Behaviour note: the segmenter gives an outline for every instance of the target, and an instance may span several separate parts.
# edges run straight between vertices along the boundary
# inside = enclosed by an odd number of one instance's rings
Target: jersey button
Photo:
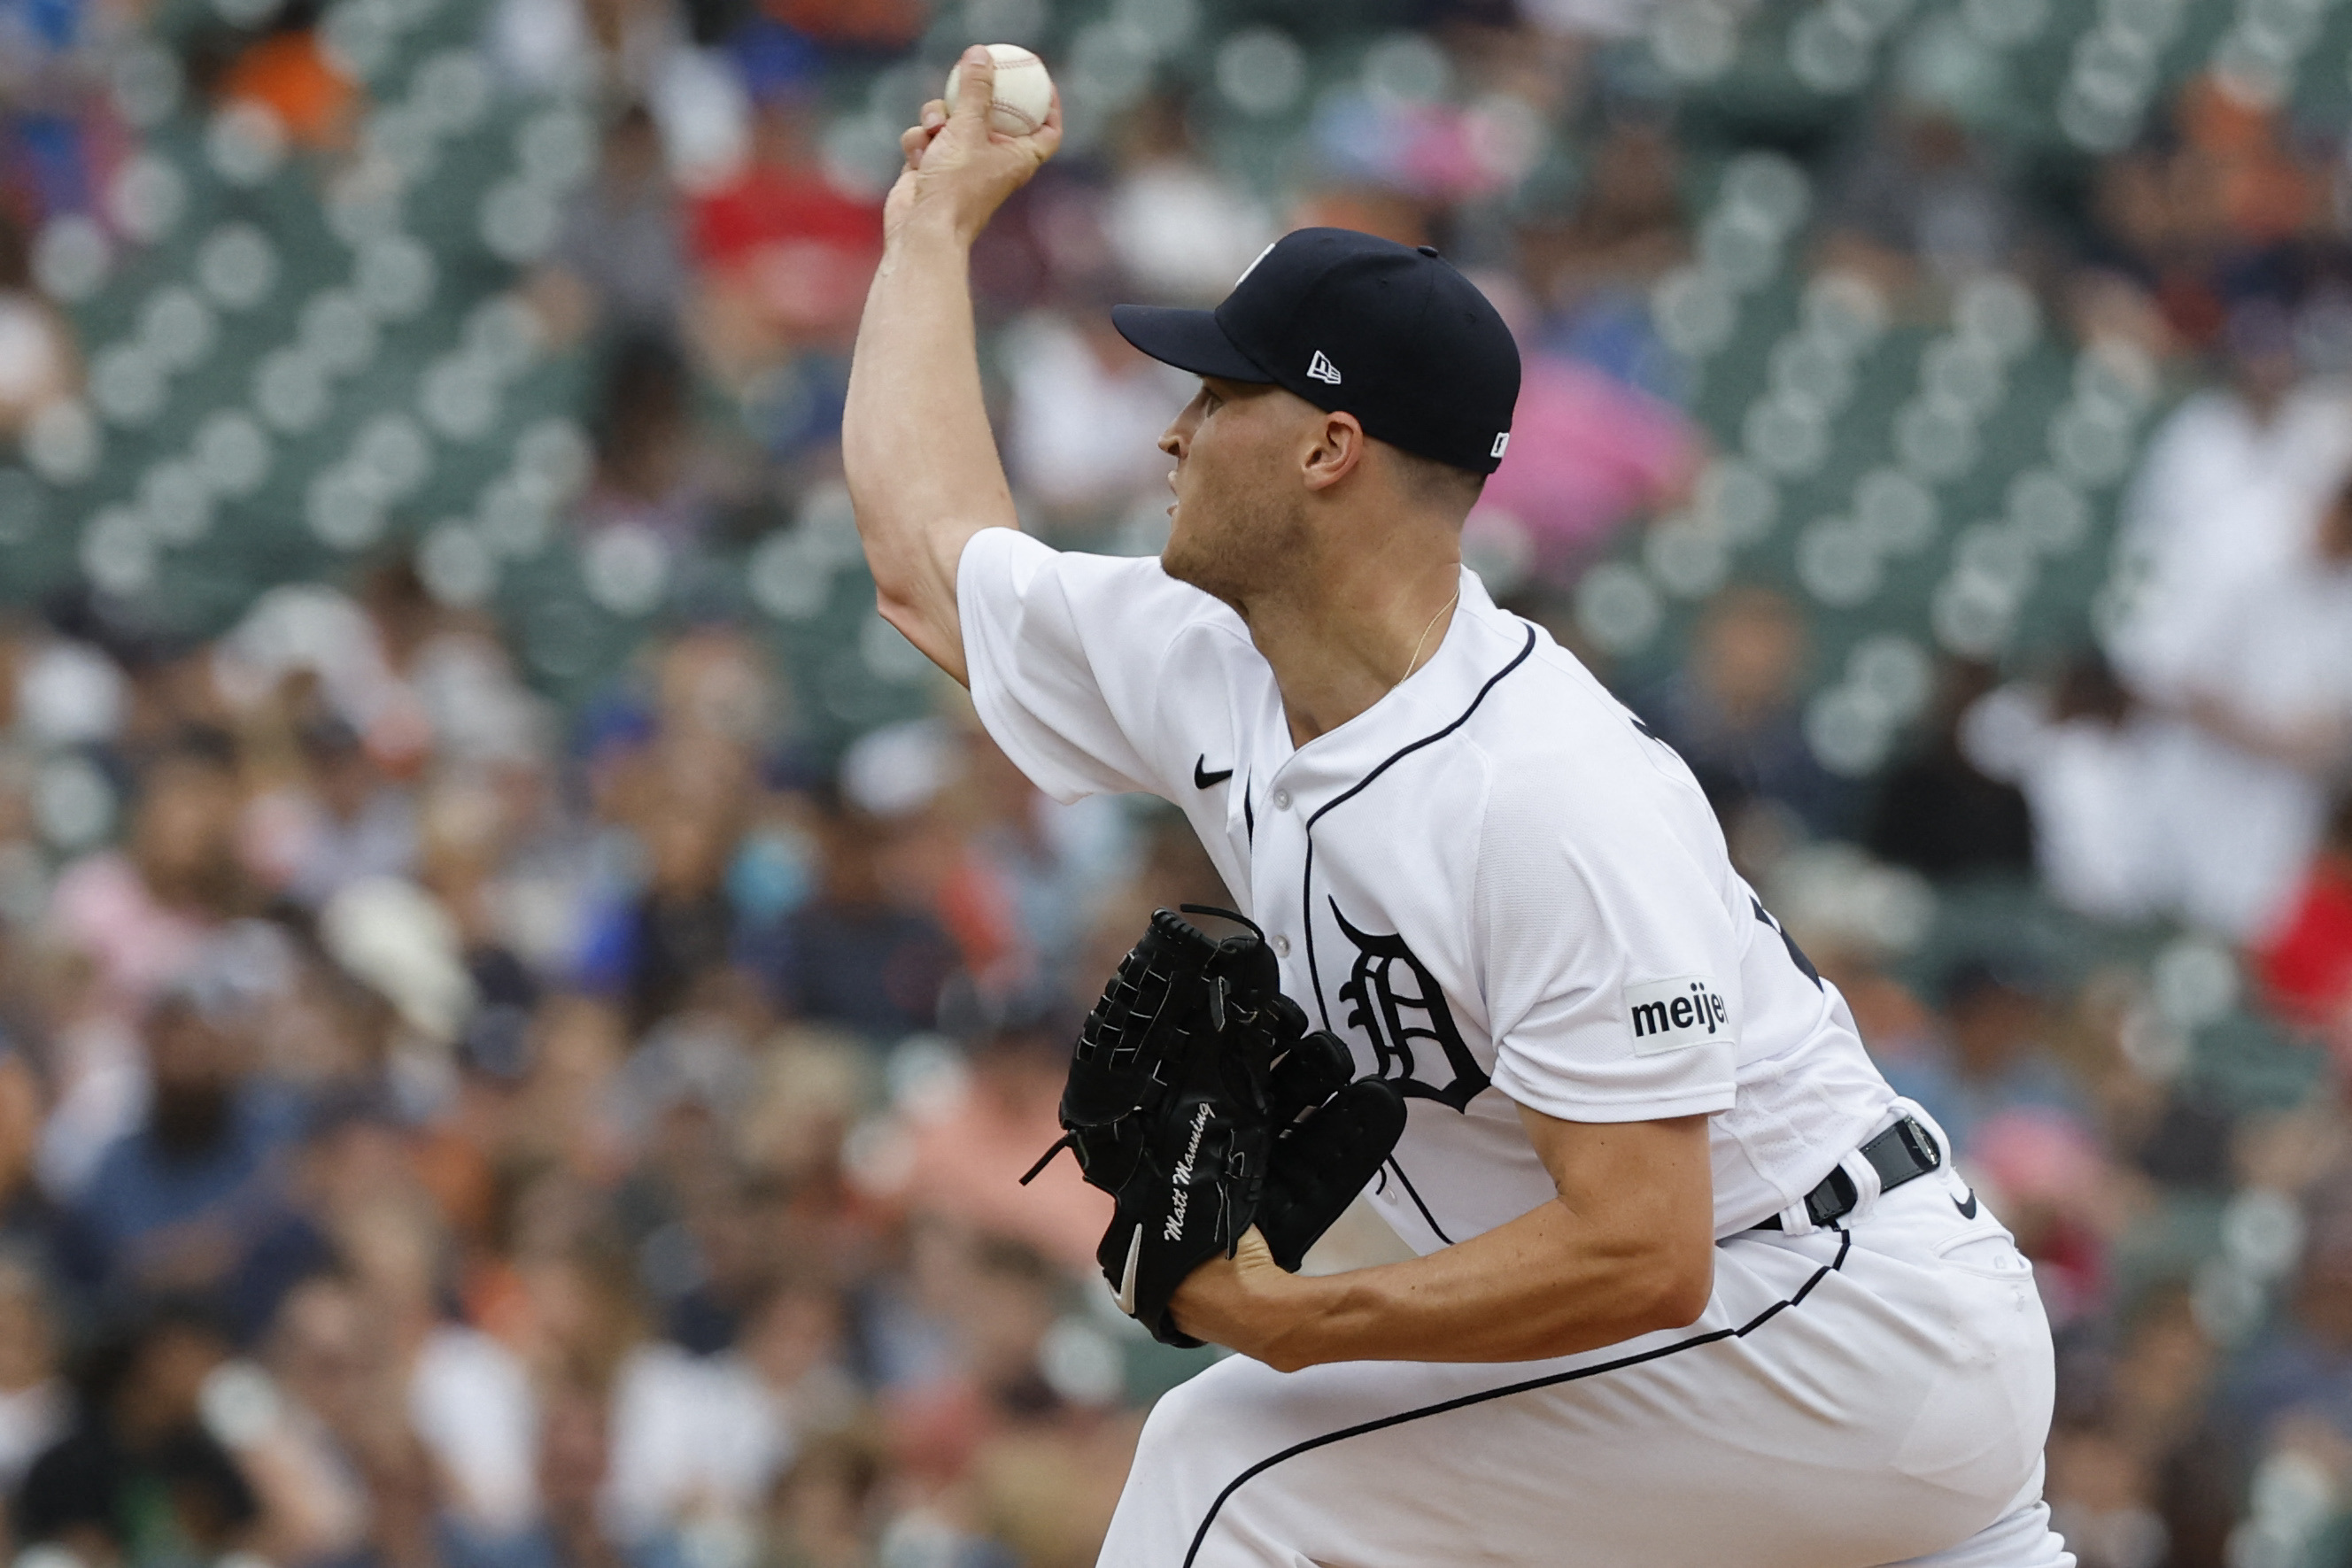
[[[1272,802],[1276,809],[1286,810],[1289,809],[1291,802],[1291,797],[1287,789],[1276,789],[1271,797]]]
[[[1270,946],[1278,956],[1288,956],[1291,945],[1286,936],[1277,933],[1271,937]]]

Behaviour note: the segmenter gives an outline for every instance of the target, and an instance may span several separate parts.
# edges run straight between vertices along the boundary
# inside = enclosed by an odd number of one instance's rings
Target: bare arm
[[[2218,737],[2248,751],[2305,772],[2323,773],[2340,767],[2352,748],[2352,726],[2337,716],[2322,712],[2293,721],[2273,723],[2244,714],[2237,704],[2220,695],[2198,690],[2187,701],[2184,711],[2189,720]]]
[[[843,436],[845,467],[882,614],[936,664],[968,685],[956,595],[956,568],[965,544],[981,528],[1018,525],[983,403],[968,278],[969,247],[998,206],[1054,152],[1062,134],[1059,104],[1034,135],[1009,139],[988,128],[993,68],[984,48],[964,56],[955,115],[935,99],[901,140],[908,161],[885,205],[885,249],[861,322],[848,389]]]
[[[1283,1371],[1342,1360],[1506,1362],[1567,1355],[1696,1321],[1710,1298],[1714,1259],[1711,1169],[1705,1116],[1628,1124],[1573,1124],[1521,1108],[1521,1117],[1560,1195],[1508,1224],[1417,1260],[1315,1279],[1285,1274],[1253,1230],[1236,1260],[1213,1259],[1189,1277],[1171,1305],[1185,1332],[1241,1351]]]

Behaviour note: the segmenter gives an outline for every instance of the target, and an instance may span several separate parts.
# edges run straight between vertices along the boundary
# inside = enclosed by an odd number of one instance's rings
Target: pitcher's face
[[[1238,605],[1303,560],[1303,489],[1295,465],[1301,440],[1320,413],[1304,401],[1276,387],[1203,378],[1200,390],[1166,431],[1159,445],[1178,461],[1170,482],[1174,494],[1170,538],[1160,559],[1168,575]]]

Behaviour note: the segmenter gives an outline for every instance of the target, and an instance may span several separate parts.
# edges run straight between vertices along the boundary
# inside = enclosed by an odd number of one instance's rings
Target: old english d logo
[[[1435,1100],[1461,1113],[1490,1082],[1460,1034],[1438,981],[1412,953],[1399,935],[1377,936],[1360,931],[1348,921],[1334,899],[1330,907],[1340,930],[1358,950],[1350,977],[1339,992],[1341,1002],[1351,1004],[1347,1023],[1364,1031],[1375,1051],[1378,1074],[1391,1082],[1402,1095]],[[1450,1078],[1441,1086],[1419,1077],[1415,1041],[1435,1045]],[[1400,968],[1409,977],[1410,991],[1397,989]]]

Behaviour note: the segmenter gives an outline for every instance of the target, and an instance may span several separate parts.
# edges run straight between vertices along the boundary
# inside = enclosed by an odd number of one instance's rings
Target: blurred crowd
[[[1178,819],[1131,801],[1049,802],[1013,770],[942,681],[925,716],[835,744],[762,627],[678,612],[591,700],[560,706],[533,685],[514,630],[390,550],[341,581],[278,585],[205,638],[82,587],[0,622],[0,1540],[30,1568],[172,1568],[235,1557],[299,1568],[1049,1568],[1090,1563],[1149,1398],[1199,1364],[1149,1343],[1110,1309],[1091,1257],[1104,1211],[1066,1162],[1014,1185],[1047,1144],[1075,1020],[1155,905],[1231,901]],[[1066,71],[1073,150],[1015,199],[974,257],[989,390],[1024,521],[1057,544],[1145,552],[1166,527],[1159,432],[1186,391],[1108,329],[1112,300],[1211,301],[1283,229],[1334,222],[1446,247],[1503,307],[1528,366],[1516,436],[1466,539],[1497,593],[1587,653],[1700,776],[1748,874],[1848,1000],[1890,1079],[1930,1108],[2035,1261],[2062,1349],[2050,1495],[2085,1568],[2337,1564],[2352,1542],[2352,1134],[2336,1086],[2352,1056],[2352,319],[2344,139],[2202,78],[2073,186],[2016,160],[1967,76],[1915,55],[1849,127],[1764,125],[1815,170],[1820,223],[1801,263],[1919,320],[1987,268],[2024,277],[2067,334],[2170,400],[2119,502],[2116,576],[2079,649],[2005,667],[1947,656],[1909,749],[1869,778],[1823,760],[1805,712],[1825,612],[1784,585],[1735,581],[1703,605],[1665,666],[1612,665],[1575,621],[1579,574],[1648,525],[1704,503],[1710,455],[1691,373],[1651,319],[1654,287],[1697,251],[1685,193],[1712,136],[1628,58],[1638,8],[1556,1],[1428,5],[1372,47],[1360,83],[1318,95],[1297,141],[1239,172],[1213,131],[1256,102],[1298,94],[1312,59],[1270,26],[1199,81],[1109,90]],[[520,287],[545,338],[592,368],[578,413],[593,451],[570,537],[632,528],[683,550],[729,542],[834,485],[848,348],[880,237],[878,171],[826,98],[845,72],[877,72],[874,114],[910,115],[933,81],[920,0],[498,0],[478,45],[509,90],[581,94],[600,114],[594,167]],[[108,173],[137,141],[89,62],[152,19],[129,0],[0,0],[0,446],[86,376],[72,316],[42,292],[55,218],[107,207]],[[325,168],[348,154],[365,92],[310,5],[218,0],[176,34],[194,90],[261,110]],[[2209,1040],[2236,1019],[2289,1090],[2243,1092]],[[2000,888],[2031,888],[2032,918],[1956,915]],[[1003,37],[1045,8],[973,4],[971,30]]]
[[[1069,1172],[1013,1180],[1048,1142],[1074,1012],[1062,981],[1112,966],[1155,901],[1222,894],[1191,844],[1110,803],[1053,807],[961,716],[877,730],[826,771],[795,758],[769,655],[727,628],[689,631],[647,649],[639,679],[569,729],[517,685],[487,627],[436,612],[404,570],[389,568],[353,600],[316,589],[271,595],[236,634],[204,645],[142,647],[20,630],[5,643],[10,734],[68,719],[125,802],[119,841],[70,859],[7,923],[0,1149],[0,1448],[17,1542],[53,1542],[87,1563],[196,1561],[243,1549],[271,1562],[694,1563],[1082,1562],[1116,1492],[1129,1430],[1124,1349],[1075,1287],[1104,1217]],[[37,805],[10,793],[11,830]]]

